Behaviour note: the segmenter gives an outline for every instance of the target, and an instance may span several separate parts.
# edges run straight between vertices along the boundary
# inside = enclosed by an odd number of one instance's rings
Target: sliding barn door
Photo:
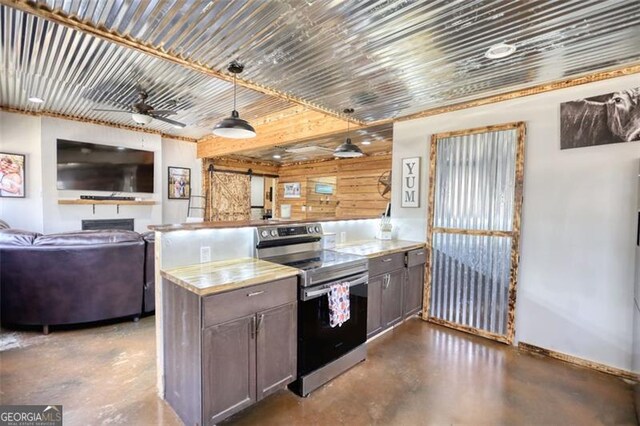
[[[428,225],[428,241],[431,248],[428,262],[424,309],[424,317],[433,322],[507,343],[511,343],[515,334],[514,324],[522,195],[525,128],[523,122],[434,135],[431,142],[431,156]]]

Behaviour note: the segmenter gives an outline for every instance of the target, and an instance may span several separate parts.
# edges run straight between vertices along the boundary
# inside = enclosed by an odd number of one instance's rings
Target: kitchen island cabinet
[[[236,413],[296,380],[297,332],[297,270],[254,259],[246,259],[232,262],[217,262],[163,272],[164,346],[165,398],[186,425],[213,425]],[[236,277],[234,282],[229,281],[229,277]]]

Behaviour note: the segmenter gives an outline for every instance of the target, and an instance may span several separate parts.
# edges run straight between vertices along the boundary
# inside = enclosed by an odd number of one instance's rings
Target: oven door
[[[362,344],[366,342],[367,316],[367,292],[368,274],[364,273],[327,283],[302,289],[300,298],[298,319],[299,325],[298,360],[298,378],[306,375],[336,359]],[[331,328],[329,318],[328,295],[331,284],[350,281],[350,319],[340,326]]]

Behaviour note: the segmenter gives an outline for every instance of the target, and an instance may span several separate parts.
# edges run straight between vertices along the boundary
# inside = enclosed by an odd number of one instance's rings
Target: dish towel
[[[350,319],[350,306],[349,289],[350,285],[349,281],[331,285],[328,295],[330,323],[331,328],[342,325],[342,324]]]

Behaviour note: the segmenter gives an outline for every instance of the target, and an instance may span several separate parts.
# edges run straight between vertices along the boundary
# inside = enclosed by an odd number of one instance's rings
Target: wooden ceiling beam
[[[214,69],[201,62],[195,61],[173,52],[162,49],[144,41],[96,26],[92,22],[68,15],[59,9],[53,9],[44,4],[26,0],[0,0],[0,4],[28,13],[53,22],[91,35],[99,38],[149,55],[184,67],[209,76],[229,82],[233,82],[233,75]],[[340,118],[345,117],[342,113],[330,109],[323,106],[249,80],[237,76],[237,84],[248,89],[323,113],[327,115]],[[353,118],[352,122],[364,124],[364,122]]]
[[[198,140],[198,158],[217,157],[238,153],[243,151],[289,144],[306,139],[324,137],[345,132],[347,125],[347,121],[314,110],[304,109],[296,114],[284,116],[278,119],[276,114],[266,117],[261,124],[254,124],[257,136],[249,139],[231,139],[212,136]],[[351,128],[357,129],[363,126],[352,123]]]

